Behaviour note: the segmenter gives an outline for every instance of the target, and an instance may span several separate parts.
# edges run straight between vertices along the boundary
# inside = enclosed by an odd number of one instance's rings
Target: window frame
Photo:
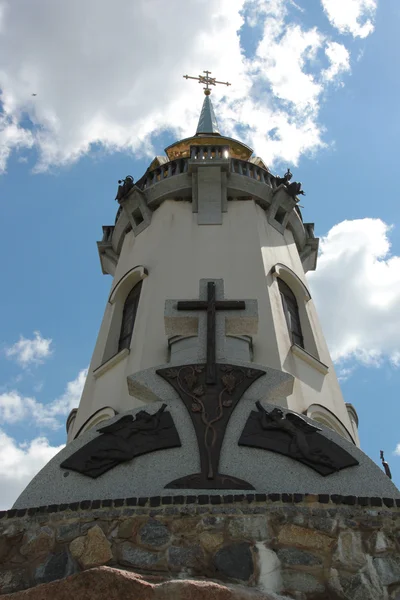
[[[122,312],[122,317],[118,342],[118,347],[117,352],[120,352],[125,349],[130,349],[134,329],[142,290],[142,284],[143,280],[139,280],[132,288],[125,299]]]
[[[116,364],[130,352],[130,348],[119,351],[118,349],[122,322],[123,310],[127,296],[136,285],[148,277],[148,269],[142,265],[137,265],[125,273],[113,286],[109,296],[107,307],[101,330],[100,336],[104,327],[107,331],[101,353],[102,353],[101,364],[94,369],[95,376],[100,376],[107,370]]]
[[[283,310],[287,326],[290,339],[292,344],[296,344],[305,350],[304,340],[304,336],[301,325],[300,313],[298,303],[295,294],[288,284],[281,278],[277,276],[277,282]]]

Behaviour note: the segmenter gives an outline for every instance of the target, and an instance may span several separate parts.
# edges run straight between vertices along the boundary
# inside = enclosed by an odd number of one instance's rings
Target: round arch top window
[[[142,285],[142,281],[139,281],[132,289],[129,293],[125,301],[124,305],[121,328],[118,347],[118,352],[125,348],[129,349],[130,345],[135,322],[139,302]]]
[[[304,348],[304,342],[300,322],[299,310],[296,298],[290,287],[281,279],[277,278],[283,308],[290,336],[292,342],[303,348]]]

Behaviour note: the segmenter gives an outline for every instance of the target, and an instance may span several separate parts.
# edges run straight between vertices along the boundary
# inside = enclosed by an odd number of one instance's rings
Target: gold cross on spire
[[[211,72],[207,70],[206,71],[202,71],[206,74],[204,75],[206,76],[200,75],[197,77],[195,77],[190,76],[186,75],[182,76],[187,79],[192,79],[196,80],[200,83],[202,83],[206,85],[204,89],[204,93],[206,96],[210,95],[212,90],[210,89],[209,85],[223,84],[224,85],[229,86],[232,84],[228,82],[225,82],[217,81],[216,78],[210,78]]]

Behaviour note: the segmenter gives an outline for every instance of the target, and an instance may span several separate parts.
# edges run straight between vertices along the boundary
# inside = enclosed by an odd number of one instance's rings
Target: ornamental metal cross
[[[207,300],[181,301],[177,301],[177,309],[185,311],[190,310],[207,310],[207,343],[206,366],[206,384],[216,384],[216,310],[242,310],[246,308],[245,301],[233,300],[235,301],[224,300],[216,301],[215,282],[207,282]]]
[[[200,83],[202,83],[206,85],[204,89],[204,94],[208,96],[209,95],[211,94],[211,89],[209,88],[209,84],[210,85],[222,84],[230,87],[231,83],[218,81],[214,78],[208,77],[211,73],[210,71],[206,70],[207,71],[203,71],[206,75],[204,76],[200,75],[196,77],[186,75],[182,76],[187,79],[192,79],[196,80]]]

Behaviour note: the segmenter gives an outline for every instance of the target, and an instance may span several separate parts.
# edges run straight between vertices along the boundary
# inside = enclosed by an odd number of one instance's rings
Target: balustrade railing
[[[166,163],[148,172],[139,180],[135,184],[139,189],[144,190],[159,182],[171,177],[188,172],[189,165],[189,161],[196,161],[229,160],[229,146],[198,145],[190,147],[190,158],[181,158]],[[265,169],[250,162],[243,160],[230,158],[230,171],[250,178],[275,188],[275,177]],[[116,223],[121,213],[122,208],[120,205],[116,217]]]
[[[102,242],[105,243],[111,243],[113,233],[114,229],[114,226],[103,226],[103,237]]]
[[[231,159],[231,172],[246,176],[271,186],[272,184],[273,176],[269,172],[253,163],[238,159]]]
[[[221,160],[229,158],[229,146],[219,146],[205,145],[203,146],[191,146],[190,151],[190,160]]]
[[[183,158],[168,162],[145,174],[136,184],[136,186],[143,190],[167,178],[184,173],[188,172],[188,159]]]

